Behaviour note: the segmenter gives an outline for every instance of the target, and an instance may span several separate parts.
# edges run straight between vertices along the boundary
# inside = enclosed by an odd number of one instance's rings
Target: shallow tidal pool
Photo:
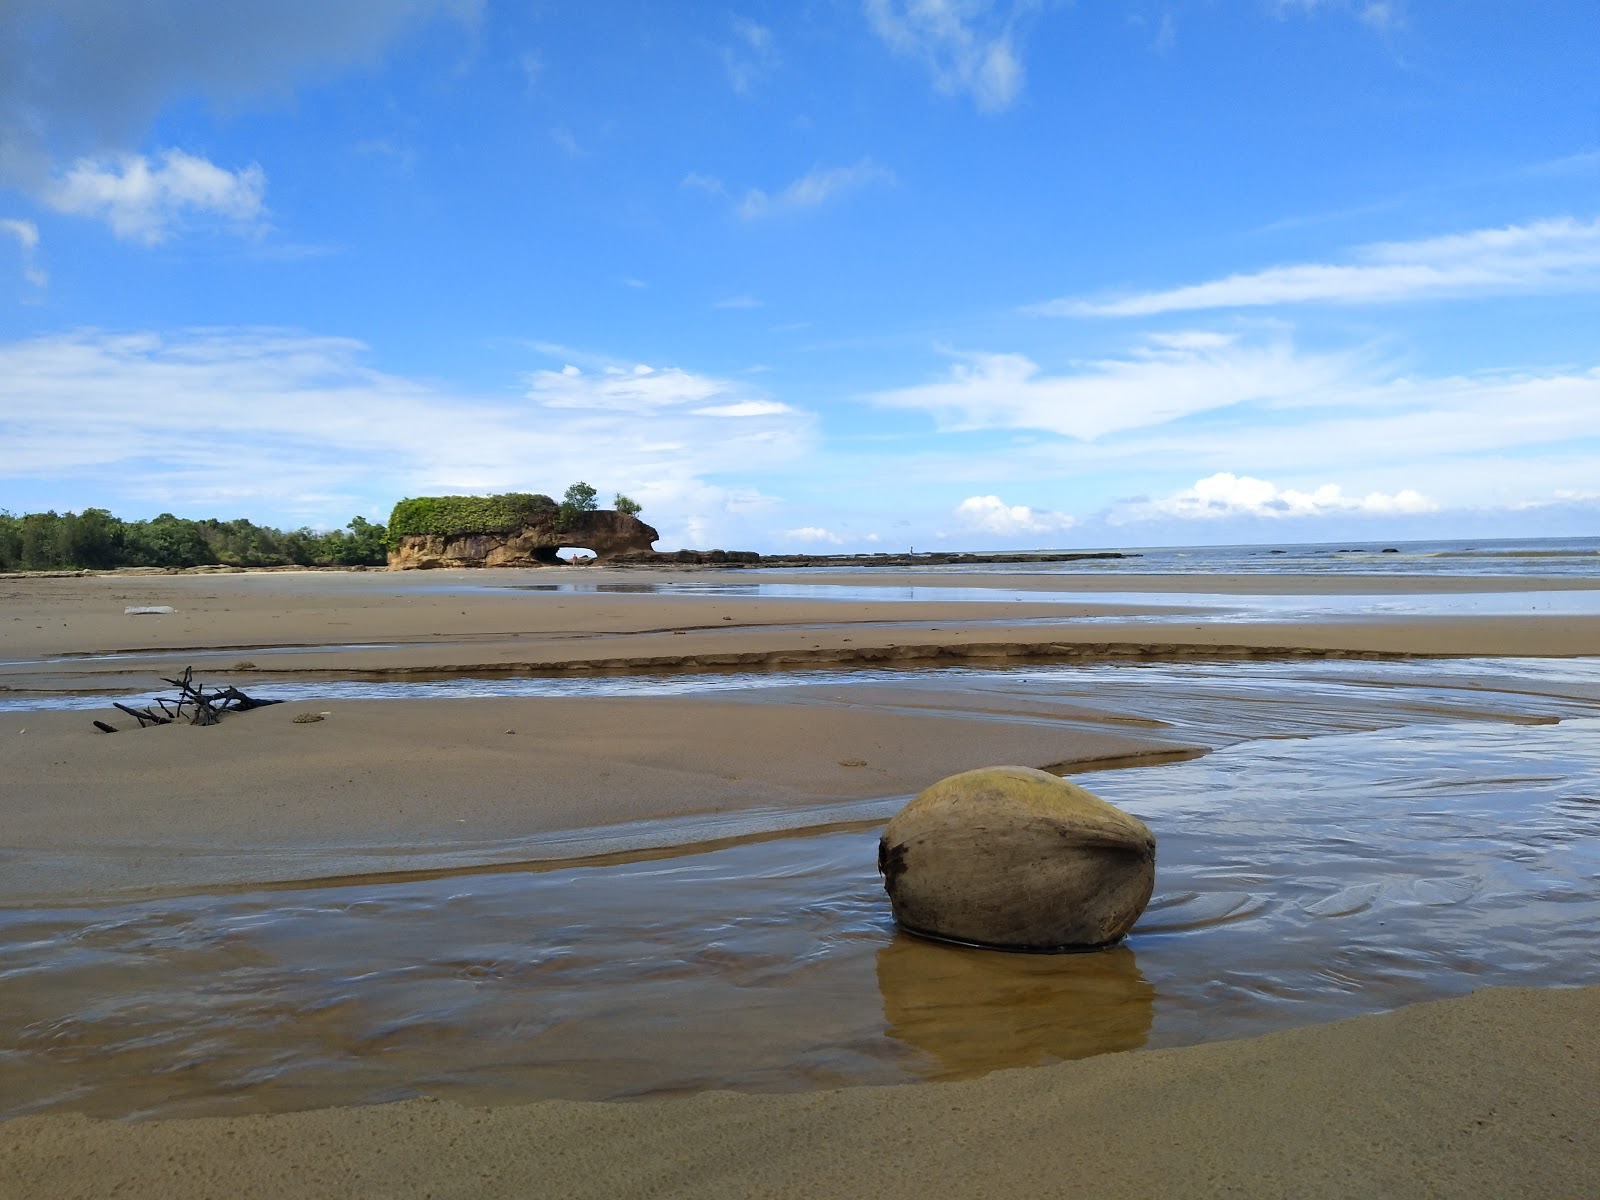
[[[1149,823],[1159,839],[1156,897],[1127,942],[1102,954],[1018,956],[928,943],[895,931],[874,866],[877,826],[856,825],[699,848],[505,869],[0,911],[0,1062],[6,1081],[0,1116],[65,1109],[110,1116],[210,1115],[376,1102],[428,1095],[479,1104],[557,1097],[624,1099],[712,1089],[783,1090],[950,1079],[1108,1052],[1236,1037],[1380,1010],[1496,984],[1553,986],[1600,982],[1600,717],[1533,725],[1475,721],[1247,741],[1187,762],[1094,774],[1086,784]]]

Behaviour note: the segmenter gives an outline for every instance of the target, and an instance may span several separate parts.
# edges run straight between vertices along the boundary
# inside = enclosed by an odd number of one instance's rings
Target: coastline
[[[1402,614],[1319,620],[1183,620],[1172,604],[1095,603],[1092,593],[1365,595],[1371,577],[852,576],[804,583],[1086,592],[1092,598],[1038,603],[532,591],[471,572],[411,575],[270,572],[257,575],[77,577],[0,584],[7,643],[0,698],[138,687],[192,660],[208,683],[302,682],[304,698],[200,728],[94,733],[91,711],[0,711],[14,799],[7,818],[5,905],[70,901],[79,896],[526,861],[627,842],[642,826],[743,837],[865,812],[954,771],[1004,760],[1071,771],[1161,761],[1263,734],[1248,704],[1218,701],[1210,725],[1177,717],[1178,692],[1139,706],[1097,684],[1026,699],[913,675],[840,693],[788,687],[782,670],[749,695],[391,700],[318,699],[318,678],[416,678],[472,672],[593,674],[764,666],[1042,662],[1381,659],[1409,662],[1425,678],[1430,657],[1600,656],[1600,616]],[[1245,1041],[1120,1054],[955,1083],[770,1096],[711,1094],[626,1105],[550,1102],[478,1111],[425,1102],[258,1117],[118,1123],[55,1115],[0,1122],[0,1165],[34,1195],[74,1195],[120,1183],[136,1194],[173,1194],[168,1157],[195,1191],[309,1195],[512,1194],[538,1184],[569,1194],[901,1193],[936,1187],[973,1196],[1004,1186],[1036,1191],[1090,1169],[1106,1194],[1350,1194],[1431,1185],[1438,1195],[1496,1195],[1496,1179],[1526,1184],[1514,1158],[1523,1139],[1540,1138],[1551,1191],[1598,1161],[1592,1134],[1570,1128],[1597,1053],[1595,988],[1558,992],[1499,991]],[[1600,580],[1387,579],[1381,595],[1593,592]],[[1464,683],[1436,719],[1558,720]],[[556,568],[527,581],[638,584],[643,573]],[[1375,727],[1402,717],[1338,711],[1335,727]],[[123,606],[171,604],[166,617],[125,616]],[[1572,686],[1561,694],[1591,704],[1597,689]],[[620,1137],[639,1153],[596,1155]]]

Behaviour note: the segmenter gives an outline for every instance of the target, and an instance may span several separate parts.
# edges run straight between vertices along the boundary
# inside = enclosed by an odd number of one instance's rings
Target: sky
[[[666,548],[844,552],[1600,535],[1600,6],[1589,0],[737,0],[667,5],[636,0],[7,0],[0,8],[0,509],[233,518],[325,530],[419,494],[562,491],[576,480],[636,498]]]

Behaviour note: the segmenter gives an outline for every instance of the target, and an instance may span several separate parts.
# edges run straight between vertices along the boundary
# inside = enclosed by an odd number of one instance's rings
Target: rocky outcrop
[[[649,552],[659,535],[655,529],[632,516],[609,510],[578,513],[568,525],[558,528],[556,521],[530,522],[511,532],[450,535],[414,534],[402,536],[389,553],[390,570],[443,568],[530,567],[560,564],[556,551],[563,546],[590,549],[600,561],[622,554]]]
[[[938,939],[999,948],[1046,952],[1096,948],[1116,942],[1128,932],[1150,899],[1154,882],[1155,838],[1142,822],[1080,787],[1046,772],[1004,765],[949,776],[925,790],[888,823],[880,840],[879,865],[897,922],[907,931]]]

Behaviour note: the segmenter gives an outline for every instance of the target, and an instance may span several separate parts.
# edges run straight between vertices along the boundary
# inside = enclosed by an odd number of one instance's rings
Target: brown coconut
[[[1058,951],[1089,949],[1114,943],[1127,933],[1147,905],[1154,885],[1155,838],[1142,822],[1075,784],[1037,769],[1002,765],[966,772],[938,781],[916,797],[889,822],[880,840],[879,865],[897,922],[910,932],[945,940],[1017,950]]]

